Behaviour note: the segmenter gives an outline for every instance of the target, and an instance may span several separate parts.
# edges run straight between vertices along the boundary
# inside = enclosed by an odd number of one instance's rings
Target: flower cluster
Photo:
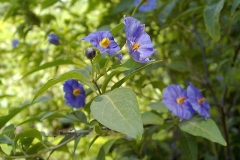
[[[123,22],[126,34],[126,42],[129,52],[129,53],[134,60],[141,63],[145,63],[150,61],[149,58],[155,51],[149,35],[144,31],[144,25],[143,25],[136,19],[132,17],[125,17]],[[110,55],[112,55],[119,51],[120,49],[119,45],[116,43],[110,31],[96,31],[98,32],[94,32],[87,36],[81,39],[87,41],[88,41],[92,44],[91,45],[99,49],[100,53],[106,52]],[[116,57],[120,60],[122,60],[122,55],[117,53]]]
[[[206,119],[210,117],[209,110],[210,110],[210,106],[206,101],[206,100],[201,93],[194,85],[190,84],[187,88],[187,90],[185,90],[179,85],[174,84],[165,88],[163,92],[163,97],[162,104],[163,102],[166,106],[174,115],[179,117],[181,122],[184,119],[190,119],[196,111],[199,115],[200,115],[204,117]]]
[[[146,0],[139,8],[138,10],[141,12],[147,12],[153,10],[156,6],[157,0]],[[134,3],[135,7],[136,6],[140,3],[141,0],[135,0]]]
[[[85,105],[85,92],[83,88],[82,83],[81,85],[78,81],[71,79],[70,79],[66,81],[65,82],[63,85],[63,89],[65,93],[65,94],[64,98],[65,96],[66,104],[67,104],[74,108],[78,108],[86,106]]]

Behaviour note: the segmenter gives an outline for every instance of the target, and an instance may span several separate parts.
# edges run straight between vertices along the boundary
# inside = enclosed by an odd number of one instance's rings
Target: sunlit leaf
[[[82,69],[80,70],[76,70],[70,71],[61,75],[60,75],[55,78],[50,80],[45,84],[41,87],[35,95],[32,101],[36,100],[35,99],[49,88],[56,84],[60,82],[62,82],[68,79],[74,79],[78,80],[83,83],[87,85],[93,90],[95,90],[95,89],[92,82],[90,82],[90,76],[86,70]]]
[[[185,155],[187,160],[197,160],[198,150],[196,139],[197,138],[185,132],[181,131],[180,130],[180,134],[179,141],[180,139],[180,144]]]
[[[57,2],[59,1],[57,0],[44,0],[41,4],[41,9],[44,9],[51,6]]]
[[[72,60],[68,59],[67,60],[61,59],[57,60],[56,60],[52,62],[49,62],[37,67],[38,68],[35,68],[26,74],[20,79],[22,79],[31,74],[38,71],[48,68],[61,65],[70,64],[74,64]]]
[[[102,95],[95,98],[90,107],[91,108],[91,112],[94,118],[101,123],[107,127],[111,129],[125,134],[131,137],[136,138],[140,138],[143,132],[143,128],[140,113],[138,106],[138,104],[135,93],[130,89],[124,88],[119,88]]]
[[[223,138],[217,126],[213,120],[212,119],[204,120],[204,118],[194,117],[190,118],[192,119],[186,120],[185,120],[179,123],[179,126],[181,130],[186,132],[192,135],[196,136],[200,136],[210,140],[210,141],[215,142],[216,142],[225,146],[227,145],[225,140]]]
[[[219,21],[220,13],[222,9],[224,4],[224,0],[211,0],[209,4],[205,7],[204,12],[204,17],[205,25],[210,36],[216,41],[218,41],[220,38],[220,30]]]
[[[2,128],[6,123],[20,112],[26,108],[31,104],[30,102],[25,102],[24,104],[18,107],[14,108],[13,108],[10,110],[8,115],[2,116],[0,118],[0,128]],[[47,101],[51,98],[48,97],[42,97],[38,99],[33,102],[32,103],[33,104],[38,102],[42,102]]]
[[[21,132],[15,136],[13,146],[14,153],[15,151],[17,146],[17,142],[21,137],[21,139],[25,137],[28,137],[26,138],[32,137],[37,139],[41,142],[42,141],[42,137],[41,133],[37,130],[32,128],[28,129],[26,129]]]

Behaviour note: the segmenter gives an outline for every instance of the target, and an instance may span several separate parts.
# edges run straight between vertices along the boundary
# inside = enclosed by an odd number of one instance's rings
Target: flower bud
[[[86,57],[89,59],[93,59],[95,57],[96,53],[96,51],[92,48],[87,48],[85,52]]]
[[[58,45],[60,44],[59,37],[57,35],[53,34],[49,34],[48,36],[48,40],[51,44]]]

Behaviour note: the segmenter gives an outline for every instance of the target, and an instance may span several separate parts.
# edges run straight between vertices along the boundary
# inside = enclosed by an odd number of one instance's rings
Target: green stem
[[[135,8],[131,16],[133,16],[141,5],[147,0],[141,0],[140,2]]]

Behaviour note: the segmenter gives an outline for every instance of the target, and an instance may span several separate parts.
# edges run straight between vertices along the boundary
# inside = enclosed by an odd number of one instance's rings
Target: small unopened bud
[[[92,48],[87,48],[85,52],[86,57],[89,59],[93,59],[95,57],[96,53],[96,51]]]

